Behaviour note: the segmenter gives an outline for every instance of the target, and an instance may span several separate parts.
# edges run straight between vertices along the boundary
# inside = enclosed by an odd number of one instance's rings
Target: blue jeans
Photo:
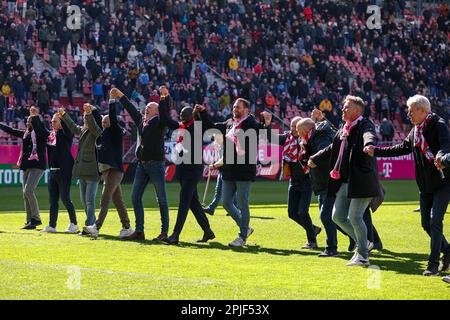
[[[251,181],[231,181],[223,180],[223,191],[222,189],[223,205],[224,209],[226,210],[235,221],[240,229],[240,233],[239,236],[244,240],[246,240],[248,231],[250,218],[249,203],[249,198],[251,183]],[[236,197],[237,201],[237,206],[234,205],[233,198]]]
[[[215,192],[213,200],[208,206],[209,209],[213,212],[214,212],[218,205],[221,199],[222,195],[222,187],[223,183],[222,174],[220,171],[219,174],[217,177],[216,185],[215,188]],[[237,206],[237,202],[236,197],[234,194],[233,201],[234,205]]]
[[[144,232],[144,209],[142,199],[148,183],[152,183],[154,187],[160,211],[161,221],[162,225],[161,230],[162,233],[168,233],[169,225],[169,212],[166,191],[165,172],[164,161],[157,161],[145,164],[139,163],[137,165],[132,191],[132,200],[136,221],[136,232]]]
[[[335,198],[327,195],[327,191],[318,194],[318,198],[319,210],[320,218],[325,229],[326,235],[326,240],[327,244],[326,249],[332,251],[337,251],[337,228],[335,223],[333,222],[332,217],[333,206],[335,201]]]
[[[440,252],[447,252],[450,248],[448,243],[443,234],[443,221],[450,198],[450,183],[447,183],[431,194],[425,193],[420,194],[421,223],[423,228],[431,238],[431,250],[429,258],[429,262],[435,264],[439,264],[439,260]]]
[[[98,180],[91,181],[82,179],[79,179],[80,197],[83,206],[87,217],[85,224],[87,226],[93,225],[96,221],[95,210],[95,205],[96,197],[98,186]]]
[[[50,208],[50,220],[49,225],[54,228],[56,228],[58,216],[59,206],[59,199],[61,199],[68,212],[71,223],[77,225],[77,220],[74,206],[71,200],[70,195],[71,181],[71,177],[62,175],[60,171],[50,171],[49,176],[48,185]]]
[[[343,183],[336,195],[336,199],[334,205],[332,218],[335,223],[339,226],[352,238],[357,242],[357,252],[367,260],[368,256],[367,228],[363,219],[364,213],[372,198],[371,197],[365,198],[348,198],[348,183]]]
[[[309,208],[311,200],[312,194],[312,190],[311,185],[309,179],[295,184],[290,183],[288,191],[288,215],[290,219],[291,219],[301,226],[306,230],[307,238],[309,243],[316,243],[316,236],[313,224],[309,214]]]

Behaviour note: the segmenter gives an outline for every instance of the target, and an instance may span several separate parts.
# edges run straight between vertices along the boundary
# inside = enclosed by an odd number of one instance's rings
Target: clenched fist
[[[364,147],[363,152],[368,154],[369,156],[373,157],[374,155],[375,146],[371,145]]]
[[[91,113],[93,108],[93,106],[87,103],[86,102],[83,106],[83,109],[85,113]]]
[[[124,94],[118,89],[116,88],[112,88],[110,91],[110,98],[113,99],[121,98]]]

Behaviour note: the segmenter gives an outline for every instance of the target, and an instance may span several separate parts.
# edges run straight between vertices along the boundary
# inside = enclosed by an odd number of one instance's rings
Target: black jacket
[[[20,169],[24,171],[28,169],[35,168],[43,170],[47,169],[46,168],[46,152],[47,140],[49,133],[46,129],[39,116],[33,116],[32,119],[32,130],[34,130],[36,134],[37,149],[36,149],[39,160],[28,160],[32,152],[33,146],[32,140],[31,133],[24,139],[23,138],[25,130],[18,130],[2,124],[0,124],[0,129],[13,136],[23,139],[23,154]]]
[[[145,161],[153,160],[156,161],[163,161],[165,157],[164,144],[165,127],[168,127],[173,130],[178,129],[178,123],[170,118],[168,115],[169,105],[170,98],[162,99],[159,104],[159,110],[160,116],[153,118],[147,126],[143,126],[144,117],[142,115],[133,105],[125,95],[120,98],[121,103],[130,115],[137,127],[137,131],[136,156],[138,160]]]
[[[375,156],[380,157],[390,157],[406,155],[413,152],[414,157],[416,181],[420,191],[423,193],[432,193],[443,185],[450,182],[450,168],[445,168],[443,171],[446,179],[442,179],[440,174],[433,163],[426,159],[420,148],[414,146],[414,138],[415,128],[413,128],[403,142],[395,146],[375,149]],[[431,151],[435,157],[442,156],[446,153],[450,152],[450,147],[449,130],[444,120],[434,113],[428,124],[424,127],[423,132],[424,137]]]
[[[325,120],[317,123],[314,131],[310,139],[306,145],[306,155],[313,155],[329,146],[333,141],[333,139],[336,133]],[[329,158],[328,161],[324,161],[322,165],[315,168],[310,168],[310,173],[312,188],[316,195],[323,192],[327,190],[330,171]]]
[[[110,127],[105,129],[102,132],[96,123],[96,131],[100,134],[96,142],[96,146],[98,158],[99,163],[107,164],[113,167],[122,172],[124,171],[122,159],[123,157],[123,137],[125,134],[125,130],[118,124],[116,110],[115,103],[109,103],[109,109]]]
[[[74,159],[71,152],[71,148],[73,139],[73,135],[72,133],[63,121],[61,121],[62,129],[58,130],[56,134],[56,146],[47,145],[48,158],[48,162],[49,168],[60,168],[60,173],[65,176],[71,178],[74,163]]]
[[[348,198],[362,198],[375,197],[379,196],[381,192],[381,188],[378,177],[378,168],[376,159],[363,152],[364,147],[370,145],[376,145],[376,133],[374,123],[365,118],[358,122],[352,130],[348,138],[348,144],[347,148],[350,148],[350,154],[348,166]],[[342,127],[335,136],[331,145],[310,157],[310,158],[318,167],[325,166],[329,159],[330,170],[333,168],[337,160],[341,143],[340,136]],[[335,196],[341,185],[342,181],[329,178],[328,183],[328,196]]]
[[[175,150],[177,167],[177,177],[192,178],[199,179],[199,175],[203,169],[203,135],[207,128],[206,124],[208,123],[208,115],[206,111],[204,111],[199,114],[201,122],[197,121],[185,130],[187,131],[183,136],[182,146],[183,150],[178,152]],[[168,119],[168,122],[172,122],[169,127],[179,129],[180,124],[173,120]],[[187,149],[187,154],[183,151]]]
[[[256,148],[257,152],[257,146],[250,146],[250,142],[248,138],[245,138],[245,154],[242,156],[237,155],[236,149],[234,143],[228,139],[224,137],[224,147],[223,156],[224,162],[222,174],[223,180],[230,181],[254,181],[256,177],[256,159],[250,159],[250,148]],[[267,129],[270,131],[270,125],[267,127],[262,123],[257,122],[254,116],[250,114],[249,116],[242,124],[241,130],[245,133],[247,130],[252,129],[256,131],[257,137],[259,137],[259,130],[263,129]],[[227,121],[213,124],[207,116],[203,121],[210,128],[215,128],[222,132],[225,137],[227,131],[231,128],[232,124],[231,121]],[[232,149],[234,154],[230,155],[226,154]],[[268,137],[270,137],[270,132],[268,132]],[[232,163],[227,163],[228,160]]]

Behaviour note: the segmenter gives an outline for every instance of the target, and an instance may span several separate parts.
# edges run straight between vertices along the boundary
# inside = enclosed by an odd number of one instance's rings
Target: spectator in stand
[[[385,142],[392,142],[395,130],[393,125],[392,124],[388,119],[384,118],[381,123],[380,128],[380,133],[382,137],[382,141]]]

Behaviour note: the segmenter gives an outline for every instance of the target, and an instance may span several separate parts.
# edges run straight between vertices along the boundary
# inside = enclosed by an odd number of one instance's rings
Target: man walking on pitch
[[[153,184],[155,191],[160,211],[161,221],[161,234],[152,240],[161,241],[168,237],[169,221],[169,213],[166,189],[164,160],[165,156],[164,147],[164,136],[166,127],[174,123],[164,121],[168,118],[160,115],[167,113],[169,108],[168,89],[161,86],[160,91],[160,103],[151,102],[147,104],[144,116],[137,110],[126,96],[122,92],[115,88],[111,90],[110,96],[119,100],[122,105],[130,115],[137,127],[136,156],[138,160],[132,192],[132,199],[136,222],[136,229],[133,234],[125,238],[127,240],[145,240],[144,225],[144,209],[142,199],[146,188],[149,183]],[[173,126],[169,129],[175,129],[179,127],[176,122],[176,126]]]
[[[196,242],[204,243],[215,238],[215,234],[211,229],[208,219],[199,200],[197,188],[198,183],[202,177],[204,167],[203,162],[202,140],[205,128],[203,124],[204,120],[207,116],[205,109],[194,112],[193,108],[187,106],[182,109],[180,115],[180,124],[169,118],[168,113],[164,112],[160,114],[160,117],[166,117],[165,121],[170,128],[177,128],[179,136],[174,149],[176,153],[176,172],[181,186],[179,198],[179,205],[176,223],[173,232],[170,237],[163,240],[169,244],[178,244],[180,235],[186,220],[189,209],[193,212],[194,216],[204,233],[202,238]],[[202,122],[195,123],[195,118],[199,112]],[[165,92],[164,99],[169,99],[168,92]]]
[[[416,181],[420,191],[420,201],[421,223],[423,228],[431,238],[431,251],[429,256],[427,269],[422,274],[426,276],[439,275],[439,253],[443,253],[441,272],[449,269],[450,261],[450,247],[443,233],[443,221],[450,197],[450,169],[442,167],[441,158],[450,151],[450,140],[448,127],[443,119],[431,111],[431,105],[428,99],[420,94],[409,98],[407,102],[409,116],[414,127],[402,143],[391,147],[382,148],[372,146],[368,146],[363,150],[371,156],[388,157],[400,156],[413,153],[414,157]]]
[[[367,229],[363,219],[364,212],[373,198],[380,195],[381,189],[378,179],[378,169],[376,160],[363,152],[364,147],[376,144],[376,137],[375,126],[370,120],[363,118],[365,107],[364,102],[361,98],[349,95],[344,99],[343,113],[342,117],[345,123],[334,138],[332,144],[310,157],[309,166],[314,168],[330,158],[330,165],[331,169],[327,196],[336,197],[333,210],[333,221],[357,242],[357,250],[347,266],[369,266]]]
[[[110,201],[112,200],[118,212],[121,221],[122,227],[118,237],[123,238],[131,235],[135,232],[130,226],[127,210],[124,203],[122,193],[121,183],[124,173],[122,158],[123,158],[123,140],[124,130],[119,124],[117,119],[116,104],[115,99],[110,99],[109,104],[109,111],[108,115],[103,116],[102,123],[103,130],[95,123],[89,124],[94,126],[94,131],[98,138],[96,144],[98,159],[98,168],[104,182],[103,187],[99,215],[95,223],[91,226],[86,226],[82,229],[95,237],[97,237],[107,215]],[[88,114],[92,112],[92,108],[90,107],[85,110]]]
[[[253,144],[245,141],[249,133],[254,135],[257,140],[260,129],[270,129],[272,115],[266,112],[262,112],[261,115],[264,119],[264,124],[257,122],[252,114],[250,114],[250,104],[248,100],[242,98],[238,98],[233,105],[233,117],[231,121],[213,124],[208,117],[202,120],[207,122],[207,127],[219,129],[225,137],[222,175],[223,183],[222,199],[224,208],[236,222],[240,230],[238,237],[233,241],[228,244],[233,247],[240,247],[245,246],[248,237],[253,233],[253,229],[249,227],[250,218],[249,201],[251,183],[256,179],[256,167],[257,141],[253,141]],[[236,192],[237,206],[232,202]]]
[[[316,237],[321,231],[320,227],[313,225],[309,212],[312,194],[311,183],[308,165],[304,160],[304,155],[300,146],[299,136],[296,127],[298,123],[302,118],[300,117],[295,117],[291,120],[290,131],[284,133],[279,136],[279,144],[283,146],[282,158],[283,162],[283,175],[289,178],[288,205],[288,214],[289,218],[296,222],[305,229],[307,236],[307,242],[303,249],[318,249]]]

